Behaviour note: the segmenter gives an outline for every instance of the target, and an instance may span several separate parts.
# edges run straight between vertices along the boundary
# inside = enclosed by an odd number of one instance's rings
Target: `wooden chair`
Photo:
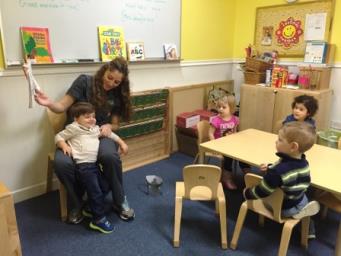
[[[324,219],[327,215],[328,208],[329,208],[337,212],[337,213],[341,213],[341,196],[339,195],[335,195],[331,193],[327,192],[326,192],[318,195],[317,194],[316,200],[318,201],[324,206],[321,215],[322,219]],[[335,252],[335,256],[341,256],[341,222],[340,220],[338,231],[336,242]],[[341,149],[341,137],[338,142],[338,148]]]
[[[230,247],[233,249],[236,249],[240,233],[248,210],[252,210],[254,212],[259,214],[259,223],[262,227],[264,224],[264,217],[268,218],[279,223],[284,223],[278,254],[279,256],[286,255],[291,235],[292,230],[295,225],[301,221],[301,220],[297,219],[289,218],[281,218],[281,211],[283,199],[284,195],[282,190],[278,188],[269,196],[265,198],[256,200],[248,200],[242,203],[239,213]],[[306,249],[308,244],[308,233],[309,227],[310,217],[302,218],[301,243]],[[247,188],[253,187],[257,185],[262,181],[262,177],[254,174],[249,173],[245,175],[245,183]]]
[[[64,128],[64,126],[66,119],[66,115],[65,113],[57,114],[48,109],[47,110],[47,114],[49,122],[54,132],[54,134],[56,134]],[[62,183],[58,180],[59,191],[60,201],[60,205],[61,217],[62,221],[66,221],[67,217],[67,193],[65,188]],[[54,156],[55,152],[49,152],[48,155],[48,164],[47,173],[46,192],[50,192],[52,189],[53,174]]]
[[[22,255],[19,235],[18,231],[16,218],[14,204],[12,195],[10,191],[0,182],[0,255],[3,256],[14,256],[14,255],[18,256]]]
[[[206,120],[201,120],[203,121],[198,122],[197,127],[198,135],[197,146],[199,150],[199,145],[202,143],[209,141],[209,131],[210,125],[208,121]],[[208,160],[209,160],[210,157],[214,157],[219,159],[221,162],[221,167],[223,164],[223,156],[218,154],[216,154],[209,152],[205,152],[204,160],[204,162],[207,156]],[[199,152],[198,152],[193,162],[193,164],[196,164],[199,158]]]
[[[180,235],[180,230],[182,207],[182,203],[183,199],[208,201],[215,200],[215,210],[220,216],[221,245],[223,249],[227,249],[227,238],[226,215],[226,204],[225,197],[222,186],[220,182],[221,169],[219,167],[212,165],[189,165],[184,167],[183,172],[183,182],[176,182],[175,212],[174,223],[174,232],[173,243],[174,247],[179,247],[180,243],[179,239]]]

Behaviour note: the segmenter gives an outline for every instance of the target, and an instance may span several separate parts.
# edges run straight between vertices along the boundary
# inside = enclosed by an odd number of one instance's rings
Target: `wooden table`
[[[277,139],[277,135],[270,133],[261,131],[254,129],[249,129],[211,141],[200,144],[200,158],[199,162],[203,163],[203,156],[204,152],[213,152],[239,160],[254,166],[258,167],[263,163],[272,163],[278,160],[278,157],[275,155],[276,151],[275,142]],[[341,150],[331,148],[315,144],[310,150],[305,153],[310,166],[311,178],[312,186],[331,192],[337,195],[341,196],[341,184],[340,180],[341,174]]]
[[[199,162],[203,163],[204,152],[213,152],[245,162],[258,167],[264,163],[272,163],[278,160],[278,157],[275,155],[276,151],[275,143],[277,139],[277,135],[270,133],[261,131],[254,129],[248,129],[243,131],[211,141],[200,144],[199,151],[200,155]],[[310,150],[305,153],[310,166],[311,182],[312,186],[319,188],[325,191],[331,192],[340,197],[341,195],[341,184],[340,180],[341,174],[341,150],[315,144]],[[335,255],[341,255],[341,221],[336,241]]]
[[[22,255],[19,236],[18,232],[14,206],[12,195],[8,189],[0,182],[0,255],[5,256]]]

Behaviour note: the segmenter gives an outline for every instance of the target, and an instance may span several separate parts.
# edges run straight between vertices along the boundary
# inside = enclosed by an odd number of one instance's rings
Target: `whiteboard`
[[[16,64],[23,59],[23,53],[21,37],[19,29],[21,26],[36,27],[47,27],[49,30],[52,53],[55,62],[75,62],[79,59],[92,59],[96,61],[100,60],[97,26],[104,25],[121,26],[124,30],[126,42],[133,41],[139,41],[144,42],[146,59],[151,58],[164,58],[163,43],[175,43],[180,52],[180,34],[181,0],[0,0],[2,32],[6,65]]]

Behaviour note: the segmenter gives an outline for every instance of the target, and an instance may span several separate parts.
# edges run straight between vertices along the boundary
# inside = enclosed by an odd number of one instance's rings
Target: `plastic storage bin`
[[[330,129],[326,131],[321,131],[317,132],[318,137],[317,144],[318,144],[334,148],[338,148],[338,141],[341,136],[341,130]]]

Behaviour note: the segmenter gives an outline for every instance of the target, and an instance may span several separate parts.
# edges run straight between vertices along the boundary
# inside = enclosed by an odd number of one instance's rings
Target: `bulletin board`
[[[306,27],[306,17],[319,16],[326,17],[323,19],[325,27],[323,38],[324,41],[329,41],[330,32],[334,7],[334,0],[322,0],[320,1],[314,1],[291,4],[280,5],[257,8],[256,13],[254,44],[257,50],[261,53],[277,50],[280,57],[300,57],[304,55],[306,45],[305,38]],[[315,17],[314,22],[319,21]]]

